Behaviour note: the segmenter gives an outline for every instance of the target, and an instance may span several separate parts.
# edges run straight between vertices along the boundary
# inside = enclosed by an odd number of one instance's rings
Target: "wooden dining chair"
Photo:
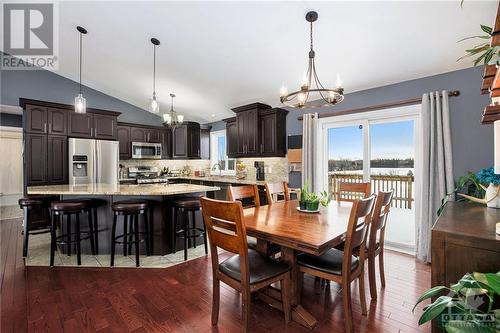
[[[284,182],[276,183],[265,183],[265,187],[266,193],[267,204],[271,204],[278,201],[279,201],[277,197],[282,196],[284,201],[289,201],[290,199],[290,195],[287,182],[283,181]]]
[[[371,186],[370,182],[357,183],[345,182],[338,182],[337,187],[337,201],[352,202],[356,200],[356,199],[365,198],[369,197],[371,193]]]
[[[376,281],[375,274],[375,258],[379,256],[379,271],[381,282],[381,286],[385,288],[384,257],[384,245],[385,229],[388,215],[390,210],[394,192],[393,188],[389,192],[379,191],[373,212],[370,225],[367,247],[367,252],[370,292],[371,299],[377,299]]]
[[[304,281],[302,276],[306,273],[324,279],[338,283],[342,286],[342,293],[345,316],[345,324],[346,332],[353,332],[353,323],[350,285],[355,279],[359,279],[359,290],[361,303],[362,315],[366,315],[367,311],[364,280],[364,264],[366,257],[366,243],[371,216],[376,196],[373,195],[365,199],[355,200],[352,207],[346,232],[345,249],[343,251],[333,248],[320,256],[304,253],[297,256],[297,260],[300,274],[299,281]],[[353,255],[354,249],[358,247],[361,249],[359,258]],[[300,282],[298,287],[301,288],[302,283]]]
[[[259,207],[260,203],[259,194],[257,185],[251,185],[235,186],[229,185],[227,189],[227,195],[229,201],[236,201],[234,200],[243,201],[245,208],[250,207]],[[250,204],[245,204],[250,200],[248,199],[252,199]]]
[[[243,332],[247,332],[249,322],[251,293],[279,281],[281,288],[281,293],[285,322],[289,322],[291,317],[290,294],[290,266],[284,263],[262,255],[258,252],[247,248],[246,230],[243,220],[243,210],[241,202],[232,202],[210,199],[203,197],[201,201],[203,216],[209,238],[213,275],[212,325],[217,325],[218,320],[220,297],[220,280],[238,291],[242,294],[242,310]],[[219,263],[218,247],[235,255]]]

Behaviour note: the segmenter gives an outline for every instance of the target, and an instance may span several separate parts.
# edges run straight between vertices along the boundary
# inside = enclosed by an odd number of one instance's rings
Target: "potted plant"
[[[441,286],[434,287],[424,293],[418,300],[413,309],[413,312],[417,305],[423,301],[432,297],[435,297],[444,292],[448,292],[448,294],[437,297],[434,302],[424,307],[423,312],[419,320],[419,326],[431,320],[436,320],[438,326],[442,328],[449,333],[468,333],[472,332],[485,333],[495,333],[500,327],[500,310],[498,307],[498,302],[500,294],[500,272],[495,273],[473,273],[464,275],[456,284],[449,287]]]
[[[328,206],[330,202],[330,198],[327,192],[323,191],[318,194],[314,192],[309,191],[308,181],[306,181],[301,191],[300,202],[300,210],[313,211],[318,211],[320,203],[324,207]]]
[[[482,199],[477,197],[462,193],[458,193],[458,195],[463,197],[474,202],[482,203],[486,205],[491,208],[500,208],[500,174],[495,174],[493,167],[489,168],[485,168],[476,173],[477,184],[480,188],[484,190],[484,198]],[[488,187],[485,186],[488,185]]]

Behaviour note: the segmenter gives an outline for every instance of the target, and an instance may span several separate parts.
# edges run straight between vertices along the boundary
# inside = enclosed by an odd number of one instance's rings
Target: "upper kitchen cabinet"
[[[160,132],[160,136],[162,147],[162,159],[168,159],[172,158],[172,133],[170,129],[166,129],[161,131]]]
[[[130,132],[131,130],[131,142],[147,142],[147,129],[143,127],[131,127]]]
[[[101,139],[110,140],[117,140],[117,117],[119,113],[111,112],[89,112],[82,114],[74,112],[69,112],[68,131],[68,136],[72,137]]]
[[[202,159],[210,159],[210,132],[211,126],[204,126],[200,128],[200,152],[201,150],[200,157]]]
[[[100,139],[117,140],[117,115],[110,115],[97,113],[93,113],[93,120],[94,132],[93,134],[96,139]]]
[[[185,122],[181,125],[176,127],[172,130],[172,157],[175,159],[199,159],[201,154],[200,149],[200,124],[193,122]]]
[[[161,140],[160,129],[155,128],[151,128],[147,130],[146,136],[147,142],[154,143],[161,143]]]
[[[289,111],[277,108],[266,110],[261,112],[259,116],[260,148],[260,156],[265,157],[286,157],[286,116]]]
[[[27,133],[49,134],[66,135],[67,133],[67,110],[36,105],[26,105],[24,114],[25,120],[24,128]]]
[[[229,157],[282,157],[286,155],[286,119],[287,111],[279,108],[272,108],[268,105],[257,103],[243,106],[232,109],[236,114],[235,118],[226,119],[227,153]]]
[[[238,155],[237,149],[238,135],[236,123],[236,117],[232,117],[234,118],[225,119],[226,125],[226,152],[228,156],[233,157]]]
[[[170,130],[163,127],[157,126],[140,125],[120,122],[117,128],[117,133],[120,149],[120,159],[130,159],[132,156],[131,148],[132,142],[162,143],[162,158],[165,159],[171,158],[172,151],[171,144],[172,140]]]

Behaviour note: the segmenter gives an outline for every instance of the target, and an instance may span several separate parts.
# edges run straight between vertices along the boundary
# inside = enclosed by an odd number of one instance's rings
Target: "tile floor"
[[[50,244],[50,234],[42,234],[30,236],[28,252],[28,256],[25,262],[27,266],[49,266]],[[179,264],[184,262],[184,255],[182,250],[176,253],[163,256],[140,256],[140,262],[141,268],[164,268]],[[94,255],[82,255],[82,266],[93,267],[109,267],[110,263],[110,255],[97,255],[95,256]],[[68,256],[58,251],[56,251],[54,266],[77,266],[76,255]],[[124,256],[118,253],[115,257],[115,267],[135,267],[135,255],[129,256]],[[205,256],[204,246],[196,246],[198,247],[189,249],[188,254],[188,261]]]

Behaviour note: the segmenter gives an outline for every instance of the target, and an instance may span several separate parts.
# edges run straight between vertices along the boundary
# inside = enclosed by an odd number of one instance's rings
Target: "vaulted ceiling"
[[[495,17],[497,1],[480,2],[466,0],[462,9],[458,0],[441,2],[428,1],[318,2],[124,2],[117,1],[59,2],[59,43],[60,67],[57,74],[78,81],[78,36],[75,27],[80,24],[90,31],[84,40],[84,84],[147,110],[152,88],[152,50],[151,37],[157,37],[162,43],[157,51],[157,89],[163,113],[169,109],[169,92],[177,93],[176,108],[190,120],[210,122],[232,115],[229,108],[256,101],[278,106],[280,85],[285,84],[291,89],[299,86],[307,60],[309,30],[304,16],[307,11],[316,10],[320,15],[315,27],[315,43],[317,66],[320,78],[326,86],[334,85],[337,73],[341,76],[346,93],[455,70],[472,66],[471,61],[456,61],[475,41],[456,43],[459,39],[480,33],[480,24],[491,24]]]

